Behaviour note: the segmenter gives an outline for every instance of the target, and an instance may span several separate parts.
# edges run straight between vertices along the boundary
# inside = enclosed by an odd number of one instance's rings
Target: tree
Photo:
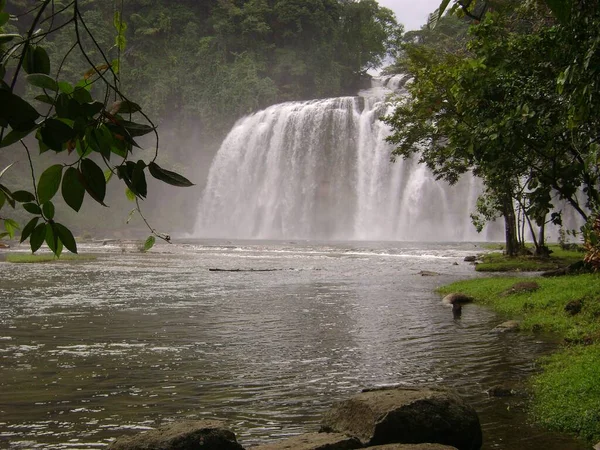
[[[587,207],[593,209],[598,203],[598,167],[593,161],[598,133],[597,118],[586,115],[586,121],[576,120],[571,94],[557,87],[557,81],[563,79],[575,48],[571,42],[572,30],[550,18],[547,10],[537,5],[527,4],[511,14],[502,11],[510,2],[495,2],[498,7],[485,9],[480,23],[471,25],[468,54],[438,57],[430,51],[408,46],[416,81],[410,88],[414,98],[412,104],[398,106],[395,114],[387,119],[396,132],[389,139],[397,145],[396,155],[408,156],[423,149],[421,159],[430,166],[439,177],[454,181],[467,170],[472,170],[483,179],[490,193],[494,196],[507,224],[507,252],[514,253],[516,244],[513,205],[518,205],[524,214],[533,234],[533,222],[539,226],[541,238],[535,239],[538,250],[543,250],[543,227],[553,206],[553,193],[570,203],[583,219],[587,219]],[[586,193],[586,206],[579,202],[579,191]],[[560,222],[560,215],[553,215],[554,222]],[[468,7],[464,1],[456,6]]]
[[[119,70],[122,54],[125,49],[125,25],[120,10],[115,11],[113,26],[115,30],[114,46],[108,51],[104,50],[89,27],[78,0],[65,5],[55,0],[42,0],[23,15],[15,16],[7,12],[6,0],[0,0],[0,27],[14,32],[0,32],[0,148],[17,152],[18,145],[26,154],[31,171],[32,189],[14,190],[0,183],[0,213],[6,232],[0,235],[13,237],[19,225],[6,214],[8,207],[22,207],[32,216],[21,232],[21,242],[28,239],[33,253],[45,243],[57,257],[65,246],[71,252],[77,253],[76,242],[69,228],[57,221],[53,199],[59,190],[66,204],[75,211],[79,211],[86,195],[105,206],[106,184],[115,175],[126,185],[130,196],[136,201],[136,210],[141,214],[139,201],[147,197],[146,173],[174,186],[191,186],[191,182],[179,174],[162,168],[156,162],[159,149],[159,136],[151,119],[121,91]],[[62,55],[58,67],[53,68],[49,55],[44,46],[49,37],[68,27],[75,35],[69,50]],[[61,79],[61,72],[70,57],[78,53],[89,66],[76,85]],[[134,160],[133,153],[139,146],[137,139],[148,134],[155,135],[154,156],[150,161]],[[45,168],[39,177],[35,174],[31,144],[34,135],[40,154],[53,151],[55,163]],[[146,249],[152,246],[156,237],[169,241],[169,236],[157,232],[146,222],[152,233],[145,245]],[[29,90],[34,94],[37,108],[32,105]],[[0,172],[0,179],[9,170],[10,165]]]

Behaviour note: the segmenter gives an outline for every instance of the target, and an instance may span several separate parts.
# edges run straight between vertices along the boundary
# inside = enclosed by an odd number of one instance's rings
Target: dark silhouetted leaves
[[[33,253],[34,253],[40,248],[44,241],[46,236],[46,223],[41,223],[35,227],[31,234],[30,241],[30,246]]]
[[[31,235],[35,228],[39,220],[39,217],[33,217],[27,224],[23,229],[21,235],[20,240],[21,244],[23,242]]]
[[[53,198],[60,186],[63,166],[59,164],[56,164],[46,169],[39,178],[37,190],[38,198],[39,202],[42,204]]]
[[[65,172],[62,182],[62,196],[66,203],[74,210],[78,212],[82,205],[85,194],[85,188],[80,181],[77,169],[70,167]]]
[[[151,162],[148,166],[150,172],[153,177],[164,182],[174,186],[183,187],[189,187],[195,185],[183,176],[171,171],[163,169],[155,163]]]
[[[52,220],[54,217],[55,213],[55,209],[54,205],[50,200],[42,205],[42,209],[43,215],[47,218],[45,219]]]
[[[0,148],[6,147],[20,141],[22,139],[31,133],[32,130],[23,131],[19,131],[13,130],[7,134],[1,142],[0,144]]]
[[[39,215],[43,214],[39,206],[35,203],[26,203],[22,205],[25,210],[32,214]]]
[[[69,251],[73,253],[77,253],[77,247],[76,242],[70,230],[64,226],[58,223],[54,223],[54,231],[58,236],[59,239]]]
[[[62,244],[61,246],[58,238],[58,234],[56,231],[54,223],[46,223],[45,230],[46,234],[45,235],[45,241],[48,246],[53,253],[59,258],[62,248]]]
[[[106,194],[106,183],[103,171],[96,163],[89,159],[82,159],[80,167],[80,175],[81,173],[80,181],[82,181],[87,192],[99,203],[105,206],[103,202]]]
[[[64,144],[75,137],[75,132],[70,126],[58,119],[49,119],[45,121],[40,130],[41,136],[43,141],[49,148],[58,152],[62,151]]]
[[[45,74],[39,73],[32,73],[26,77],[27,82],[32,85],[40,88],[47,89],[54,91],[59,91],[58,83],[54,79],[49,76]]]
[[[20,203],[32,202],[35,201],[35,196],[31,193],[27,191],[21,190],[12,193],[12,196],[14,200]]]
[[[0,121],[4,121],[10,125],[15,131],[25,132],[33,130],[36,127],[35,120],[39,118],[39,113],[27,102],[18,96],[6,90],[0,90],[0,105],[3,105],[0,109]]]

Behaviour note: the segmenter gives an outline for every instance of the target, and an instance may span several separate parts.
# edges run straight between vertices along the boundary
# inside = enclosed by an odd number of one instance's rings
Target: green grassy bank
[[[481,262],[476,266],[476,270],[480,272],[512,272],[547,271],[556,269],[567,266],[582,260],[584,254],[577,250],[564,250],[558,245],[550,245],[549,247],[552,252],[549,257],[542,258],[529,255],[518,256],[510,258],[499,252],[494,252],[481,255]],[[497,245],[489,248],[491,249],[498,250]]]
[[[531,412],[534,419],[550,429],[577,434],[582,438],[594,442],[600,441],[600,275],[587,274],[548,278],[491,278],[462,281],[440,288],[439,293],[461,292],[474,298],[478,303],[487,305],[508,318],[520,320],[522,332],[551,332],[564,339],[564,345],[554,354],[540,361],[543,370],[532,379],[532,399]],[[516,282],[536,282],[539,288],[532,290],[515,288]]]
[[[52,254],[39,254],[17,253],[5,254],[5,261],[12,263],[38,263],[59,262],[82,261],[94,260],[98,258],[95,255],[83,254],[62,254],[58,259]]]

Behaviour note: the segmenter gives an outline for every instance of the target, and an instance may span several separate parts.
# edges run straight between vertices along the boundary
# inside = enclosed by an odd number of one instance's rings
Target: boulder
[[[502,323],[495,327],[492,331],[493,332],[501,333],[508,332],[513,332],[518,331],[520,327],[520,323],[518,321],[514,320],[510,320]]]
[[[475,262],[477,260],[477,256],[466,256],[464,259],[465,262]]]
[[[473,302],[473,298],[462,293],[453,293],[446,295],[442,300],[443,303],[451,305],[458,304],[464,304]]]
[[[424,270],[419,272],[419,274],[422,276],[438,276],[439,274],[440,273],[429,271],[427,271]]]
[[[109,446],[109,450],[243,450],[242,446],[237,443],[234,433],[224,427],[224,423],[216,420],[202,420],[198,421],[185,421],[172,423],[159,428],[132,436],[126,436],[119,438]]]
[[[390,444],[378,446],[369,447],[366,449],[375,450],[437,450],[457,450],[456,447],[449,446],[438,444],[434,444],[427,443],[423,444]]]
[[[346,450],[363,448],[361,442],[356,438],[336,433],[310,433],[271,443],[252,447],[252,450]]]
[[[342,433],[357,437],[364,445],[369,446],[398,443],[410,444],[429,443],[437,443],[453,446],[460,450],[479,450],[482,443],[482,434],[478,417],[474,409],[468,405],[452,390],[441,388],[415,388],[397,387],[365,391],[350,399],[335,404],[325,416],[322,425],[322,431]]]

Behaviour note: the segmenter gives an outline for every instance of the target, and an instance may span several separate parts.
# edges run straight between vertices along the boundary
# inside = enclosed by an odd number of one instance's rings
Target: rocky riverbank
[[[482,444],[482,435],[479,419],[474,409],[450,389],[435,387],[409,388],[404,387],[366,390],[351,398],[334,404],[323,418],[320,432],[302,435],[253,447],[252,450],[341,450],[367,448],[385,450],[479,450]],[[109,450],[243,450],[235,435],[224,422],[213,420],[176,422],[138,435],[119,438],[110,446]]]

